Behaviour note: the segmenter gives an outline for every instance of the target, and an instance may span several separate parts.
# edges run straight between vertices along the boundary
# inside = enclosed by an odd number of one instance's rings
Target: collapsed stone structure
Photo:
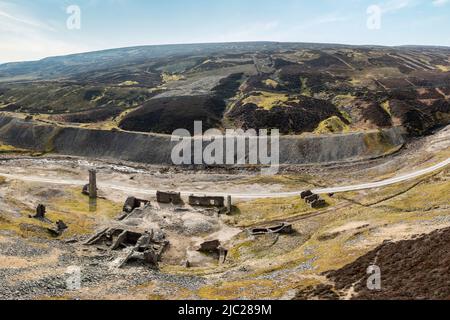
[[[319,200],[320,200],[320,196],[316,194],[311,194],[313,195],[308,196],[304,199],[307,204],[311,204]]]
[[[289,234],[293,233],[293,229],[292,224],[286,223],[280,223],[280,224],[269,227],[263,228],[253,228],[249,230],[250,235],[254,236],[266,234]]]
[[[185,206],[180,193],[158,191],[155,197],[158,203],[173,204],[177,206],[158,206],[150,201],[139,199],[135,197],[128,197],[123,206],[123,212],[117,219],[116,224],[98,233],[86,242],[86,245],[96,246],[101,250],[106,251],[115,258],[112,263],[114,267],[122,267],[132,261],[139,261],[149,266],[157,268],[169,243],[166,239],[166,232],[174,231],[180,233],[180,237],[194,236],[201,232],[215,232],[214,223],[210,220],[215,220],[222,210],[231,211],[231,197],[228,197],[225,207],[225,197],[201,196],[190,195],[189,204]],[[188,268],[200,261],[218,261],[223,264],[227,258],[228,250],[224,248],[219,240],[212,240],[203,242],[198,248],[193,248],[186,242],[186,258],[180,256],[179,252],[174,253],[177,258],[186,259],[183,264]],[[172,260],[174,252],[170,251],[169,255]],[[194,206],[203,207],[195,210]],[[196,250],[198,254],[191,254]],[[219,212],[214,208],[220,208]]]
[[[202,242],[197,250],[198,251],[207,254],[211,254],[215,256],[219,261],[220,264],[225,263],[228,254],[228,250],[224,248],[219,240],[209,240],[209,241]],[[186,264],[189,264],[189,260],[188,263]]]
[[[46,209],[45,205],[39,204],[36,209],[36,213],[33,217],[33,218],[38,219],[45,219]]]
[[[318,195],[313,193],[311,190],[306,190],[308,191],[303,191],[301,194],[301,198],[308,204],[309,204],[311,208],[318,209],[323,208],[327,206],[327,202]]]
[[[151,201],[136,198],[134,197],[128,197],[125,202],[123,207],[123,211],[128,214],[132,212],[136,209],[140,207],[144,204],[145,205],[149,203]]]
[[[212,207],[223,208],[225,205],[225,198],[223,197],[203,196],[204,197],[191,195],[190,197],[189,195],[189,205],[194,206]]]
[[[183,203],[182,198],[181,200],[181,195],[180,193],[172,192],[167,192],[157,191],[157,202],[167,204],[171,204],[178,205]]]
[[[301,199],[303,199],[304,201],[305,198],[310,196],[313,195],[312,191],[310,190],[305,190],[307,191],[303,191],[301,194]]]
[[[68,229],[68,227],[62,220],[58,220],[54,225],[53,227],[44,228],[50,235],[54,237],[58,237],[62,235],[64,231]],[[42,204],[38,204],[36,208],[36,212],[34,216],[30,215],[29,214],[29,218],[36,219],[42,222],[49,224],[54,224],[51,220],[46,217],[46,206]]]
[[[310,204],[311,208],[318,209],[324,208],[327,207],[328,204],[327,203],[324,199],[320,199],[320,197],[318,200],[314,201],[311,203]]]
[[[52,236],[57,237],[61,236],[64,231],[68,229],[68,227],[62,220],[58,220],[55,225],[55,228],[47,228],[47,230]]]
[[[118,265],[119,268],[124,266],[130,261],[134,260],[141,261],[153,267],[157,267],[160,260],[165,249],[169,243],[165,238],[165,235],[156,235],[152,230],[143,232],[131,229],[113,228],[108,228],[98,233],[86,242],[86,245],[93,245],[105,247],[112,251],[121,250],[125,250],[125,255],[120,261]]]

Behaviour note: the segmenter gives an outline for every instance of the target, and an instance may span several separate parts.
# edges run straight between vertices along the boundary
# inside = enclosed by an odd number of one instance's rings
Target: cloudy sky
[[[0,0],[0,63],[15,61],[34,60],[49,56],[128,46],[154,44],[248,41],[281,41],[395,45],[413,44],[450,46],[450,0],[350,0],[126,0]],[[80,29],[68,28],[67,21],[78,21],[77,17],[67,13],[68,7],[76,5],[81,9]]]

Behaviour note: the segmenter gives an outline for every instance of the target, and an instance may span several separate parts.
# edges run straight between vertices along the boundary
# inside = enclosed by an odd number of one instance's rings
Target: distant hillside
[[[39,119],[77,124],[95,128],[168,133],[182,126],[190,129],[194,120],[203,120],[206,128],[278,128],[284,133],[298,134],[303,132],[334,133],[375,129],[404,125],[411,134],[421,134],[438,125],[448,124],[450,120],[450,48],[407,46],[403,47],[353,46],[326,44],[256,42],[250,43],[195,44],[133,47],[48,58],[33,62],[11,63],[0,65],[0,111],[26,115],[30,114]]]

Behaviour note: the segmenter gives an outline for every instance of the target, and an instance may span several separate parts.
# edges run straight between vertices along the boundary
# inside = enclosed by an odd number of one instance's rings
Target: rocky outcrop
[[[77,128],[73,127],[62,127],[35,121],[26,121],[12,117],[0,116],[0,141],[11,146],[42,152],[51,152],[66,155],[119,160],[150,164],[171,165],[171,153],[175,143],[171,142],[170,136],[166,135],[107,131]],[[281,136],[280,141],[280,164],[297,164],[328,163],[369,159],[383,156],[399,149],[405,142],[404,131],[400,126],[388,129],[368,132],[303,137],[295,136]]]

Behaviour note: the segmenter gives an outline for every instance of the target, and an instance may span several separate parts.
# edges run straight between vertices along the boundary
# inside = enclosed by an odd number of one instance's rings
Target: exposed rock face
[[[123,132],[118,132],[72,128],[64,128],[38,122],[29,122],[14,118],[4,116],[0,116],[0,141],[16,147],[38,151],[51,151],[59,154],[108,159],[113,158],[117,160],[121,160],[154,164],[172,164],[171,153],[175,143],[171,142],[169,136]],[[342,134],[308,137],[286,136],[280,138],[280,164],[298,164],[321,163],[360,160],[368,159],[381,156],[398,149],[405,143],[404,129],[397,127],[380,131],[362,133]]]

